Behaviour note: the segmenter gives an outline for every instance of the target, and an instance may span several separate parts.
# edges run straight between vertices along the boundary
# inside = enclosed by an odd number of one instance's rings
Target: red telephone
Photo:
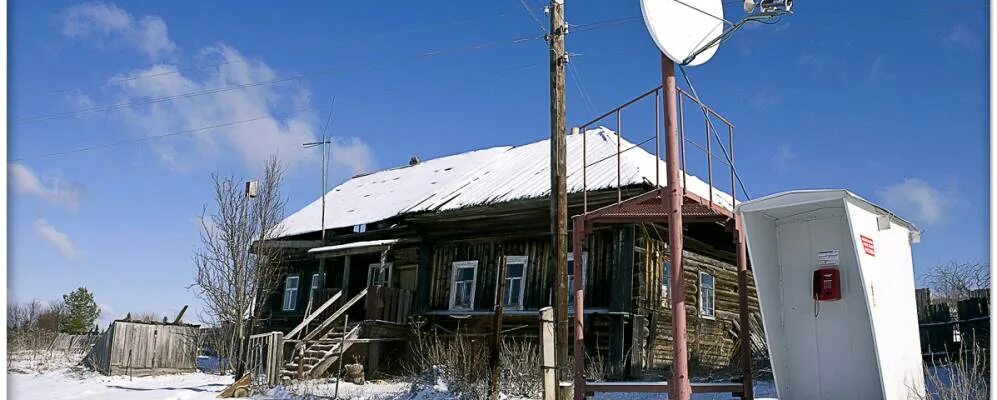
[[[841,299],[841,293],[840,274],[838,268],[823,268],[813,271],[813,299],[821,301],[835,301]]]

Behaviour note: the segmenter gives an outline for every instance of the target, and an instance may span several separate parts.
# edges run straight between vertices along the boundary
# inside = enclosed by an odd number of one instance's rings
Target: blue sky
[[[258,174],[263,159],[276,149],[288,166],[289,213],[320,196],[318,150],[302,150],[299,144],[317,137],[335,95],[333,181],[338,183],[354,173],[401,165],[414,154],[427,158],[498,145],[526,143],[548,137],[547,50],[539,28],[520,1],[448,2],[294,2],[247,7],[242,2],[74,2],[21,0],[9,4],[9,148],[9,221],[9,300],[54,299],[80,285],[93,289],[109,320],[129,312],[175,313],[186,302],[197,310],[199,301],[186,287],[193,281],[192,252],[198,242],[198,218],[211,199],[211,172],[250,178]],[[751,26],[723,45],[709,64],[688,69],[699,95],[737,125],[736,159],[740,175],[753,197],[797,188],[846,188],[889,207],[924,228],[923,241],[914,247],[916,270],[947,261],[983,261],[987,255],[987,3],[983,1],[936,2],[892,1],[842,7],[839,2],[797,1],[794,13],[777,24]],[[580,94],[578,79],[567,80],[569,124],[577,124],[660,83],[659,55],[639,18],[639,1],[567,1],[567,21],[578,26],[566,40],[590,107]],[[207,127],[214,128],[108,147],[100,146]],[[544,18],[539,0],[523,0],[535,15]],[[740,18],[740,4],[728,4],[727,19]],[[46,157],[35,156],[94,146],[91,150]],[[274,81],[216,93],[210,89]]]

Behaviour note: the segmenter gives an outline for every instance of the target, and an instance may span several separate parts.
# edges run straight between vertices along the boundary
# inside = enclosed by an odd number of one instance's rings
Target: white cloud
[[[147,69],[130,72],[111,79],[110,85],[117,97],[116,102],[141,101],[150,98],[170,98],[170,100],[134,106],[120,111],[124,124],[141,134],[150,136],[214,126],[218,128],[193,132],[185,137],[190,140],[157,141],[153,144],[161,160],[175,169],[189,169],[193,161],[210,156],[236,156],[249,166],[259,168],[270,154],[276,153],[289,168],[318,161],[320,153],[301,149],[302,143],[315,141],[319,121],[313,111],[309,109],[311,93],[305,88],[280,84],[251,85],[256,82],[266,82],[278,79],[278,74],[262,61],[247,58],[234,48],[218,43],[200,50],[198,59],[219,66],[203,76],[190,76],[169,65],[157,65]],[[354,172],[370,170],[374,166],[373,153],[358,137],[333,139],[332,162]],[[248,84],[239,89],[198,96],[187,96],[183,94]],[[155,79],[125,79],[137,75],[160,75]],[[224,126],[227,122],[252,121]]]
[[[75,259],[78,254],[75,246],[70,239],[65,233],[61,232],[51,225],[45,219],[41,218],[35,221],[35,229],[37,234],[56,249],[62,256],[70,260]]]
[[[887,66],[887,57],[879,54],[873,62],[870,67],[868,76],[869,80],[876,80],[884,76],[885,76],[885,70]]]
[[[349,139],[338,139],[333,141],[330,151],[330,169],[336,166],[346,167],[353,175],[361,173],[374,171],[375,163],[373,152],[367,145],[358,138],[354,137]]]
[[[789,144],[781,144],[776,148],[776,152],[772,155],[771,161],[775,164],[777,168],[781,169],[785,169],[789,163],[796,159],[796,153],[792,149]]]
[[[159,16],[144,16],[137,19],[130,14],[113,4],[94,2],[70,7],[63,14],[63,33],[68,36],[76,38],[83,37],[95,37],[101,40],[110,39],[120,40],[138,49],[151,59],[157,59],[164,55],[172,53],[176,48],[175,44],[169,38],[165,22]]]
[[[927,225],[934,225],[941,221],[952,202],[952,193],[944,193],[926,182],[918,178],[908,178],[899,183],[885,187],[877,191],[877,196],[883,201],[884,205],[903,217],[908,217],[919,223]]]
[[[84,190],[81,184],[74,182],[67,182],[58,176],[47,176],[48,186],[29,168],[22,164],[13,163],[9,165],[8,172],[12,188],[19,193],[38,197],[52,204],[66,207],[72,210],[77,210]]]
[[[979,36],[964,24],[957,24],[950,29],[942,38],[945,44],[950,47],[959,47],[971,50],[979,48],[981,45],[981,41]]]

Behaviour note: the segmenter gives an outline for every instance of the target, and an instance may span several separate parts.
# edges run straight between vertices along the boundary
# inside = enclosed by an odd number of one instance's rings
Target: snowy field
[[[22,353],[9,356],[8,383],[8,398],[19,400],[86,400],[109,399],[136,400],[187,400],[214,399],[232,380],[231,376],[223,376],[201,372],[185,374],[149,377],[105,376],[78,366],[80,356],[69,356],[59,353],[36,355]],[[340,383],[339,398],[365,400],[449,400],[454,398],[445,382],[437,381],[433,383],[419,384],[403,381],[371,381],[364,385]],[[319,398],[332,398],[335,390],[335,380],[322,379],[297,383],[287,387],[279,387],[253,398],[258,399],[278,399],[301,400]],[[661,395],[612,394],[596,396],[598,400],[660,399]],[[756,386],[756,395],[760,398],[774,398],[775,390],[771,382],[759,382]],[[730,394],[700,394],[693,396],[694,400],[729,399]]]

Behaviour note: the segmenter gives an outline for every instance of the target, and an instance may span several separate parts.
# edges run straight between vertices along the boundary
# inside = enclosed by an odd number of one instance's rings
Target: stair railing
[[[343,295],[341,290],[326,301],[314,311],[308,314],[302,321],[302,322],[293,329],[285,336],[285,340],[292,339],[324,311]]]

